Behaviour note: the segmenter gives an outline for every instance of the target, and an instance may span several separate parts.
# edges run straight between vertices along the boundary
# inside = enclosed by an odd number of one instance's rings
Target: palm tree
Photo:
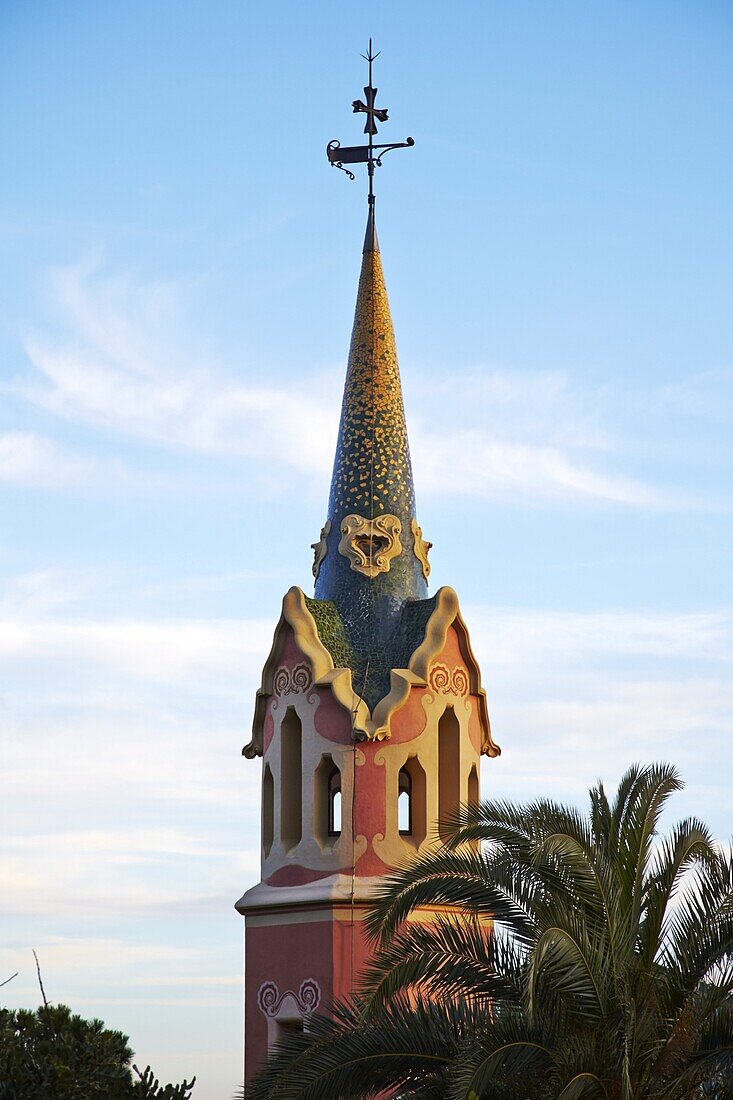
[[[660,838],[656,829],[668,798],[682,786],[674,767],[659,765],[628,769],[611,804],[601,784],[591,790],[589,815],[544,799],[521,805],[494,801],[461,810],[446,844],[390,877],[368,920],[378,946],[358,997],[284,1043],[247,1094],[254,1100],[356,1100],[377,1095],[460,1100],[719,1100],[733,1097],[733,860],[716,847],[704,823],[691,817]],[[428,907],[444,914],[422,924],[418,915]]]

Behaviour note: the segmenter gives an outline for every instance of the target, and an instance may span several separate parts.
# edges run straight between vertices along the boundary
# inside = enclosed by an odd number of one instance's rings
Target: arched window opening
[[[397,806],[398,830],[400,835],[410,838],[411,843],[418,847],[425,839],[427,814],[426,797],[427,785],[425,772],[416,755],[408,758],[398,773]]]
[[[398,828],[400,835],[412,835],[412,778],[407,768],[403,767],[400,771],[398,777]]]
[[[341,771],[330,753],[325,753],[321,757],[314,774],[313,803],[313,828],[316,839],[323,845],[330,846],[334,839],[341,836],[343,825],[342,780]]]
[[[450,831],[445,821],[458,810],[461,801],[460,780],[460,725],[452,707],[448,707],[440,719],[438,727],[438,787],[439,831],[441,839],[445,840]]]
[[[475,807],[479,804],[480,798],[479,779],[476,765],[473,765],[469,774],[468,783],[468,806]]]
[[[281,838],[285,849],[291,849],[300,842],[302,835],[302,723],[291,706],[287,711],[282,724],[280,733],[281,749]]]
[[[342,829],[342,807],[341,774],[338,768],[334,766],[329,775],[328,782],[328,836],[333,837],[340,836]]]
[[[274,783],[272,774],[269,764],[265,764],[263,774],[262,797],[262,836],[265,855],[269,855],[274,840]]]

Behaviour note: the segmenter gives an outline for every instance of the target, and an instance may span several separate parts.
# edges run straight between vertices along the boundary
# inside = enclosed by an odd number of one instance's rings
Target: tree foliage
[[[307,1032],[287,1037],[246,1095],[253,1100],[357,1100],[376,1095],[434,1100],[727,1100],[733,1099],[733,861],[715,845],[702,821],[688,818],[663,837],[658,836],[659,815],[682,782],[670,765],[629,768],[611,802],[601,784],[591,790],[588,814],[543,798],[525,805],[490,801],[456,814],[447,844],[390,877],[368,920],[378,946],[359,995],[329,1017],[314,1018]],[[442,907],[444,916],[420,923],[420,909]]]
[[[175,1085],[160,1086],[149,1067],[141,1074],[131,1067],[133,1054],[123,1033],[107,1029],[99,1019],[85,1020],[63,1005],[42,1005],[37,1011],[0,1009],[0,1100],[189,1100],[195,1080]]]

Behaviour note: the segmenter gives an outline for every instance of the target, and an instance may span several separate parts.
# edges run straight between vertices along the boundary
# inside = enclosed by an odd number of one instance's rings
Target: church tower
[[[375,145],[376,121],[386,121],[387,112],[374,107],[371,42],[366,102],[354,101],[354,111],[365,113],[369,145],[345,148],[332,141],[327,152],[333,166],[365,162],[369,177],[369,211],[327,517],[313,550],[314,598],[295,586],[286,593],[256,700],[252,739],[242,752],[250,760],[260,757],[262,781],[261,879],[235,906],[245,918],[245,1042],[247,1079],[253,1075],[284,1028],[304,1026],[310,1013],[351,992],[370,950],[362,924],[371,897],[389,871],[436,844],[438,823],[464,803],[478,801],[481,757],[500,753],[491,736],[485,693],[455,592],[446,586],[429,596],[429,546],[419,526],[396,349],[374,217],[373,174],[386,150],[414,144]]]

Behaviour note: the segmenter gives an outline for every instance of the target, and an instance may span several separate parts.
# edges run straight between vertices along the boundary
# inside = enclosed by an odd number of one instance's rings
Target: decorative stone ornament
[[[327,539],[332,526],[331,521],[327,519],[321,530],[319,541],[310,545],[314,552],[314,559],[312,568],[313,576],[317,581],[321,565],[327,555],[328,550],[327,543]]]
[[[437,663],[431,667],[428,679],[429,686],[434,692],[445,695],[466,696],[470,689],[469,673],[462,666],[457,666],[452,670],[443,664]]]
[[[276,983],[272,981],[265,981],[259,988],[257,995],[258,1006],[263,1014],[270,1018],[277,1018],[283,1008],[287,999],[292,999],[297,1013],[302,1016],[307,1016],[316,1010],[321,1000],[321,988],[316,980],[309,978],[302,981],[297,994],[292,990],[286,990],[281,994]]]
[[[354,514],[346,516],[341,523],[341,538],[338,549],[340,553],[350,561],[351,569],[373,579],[379,574],[389,572],[391,561],[403,552],[400,537],[402,529],[401,520],[396,516],[388,513],[370,519]]]
[[[433,544],[423,538],[422,529],[414,517],[411,521],[410,526],[413,537],[413,546],[415,556],[421,564],[424,577],[427,583],[431,570],[431,566],[428,560],[428,552],[432,548]]]
[[[311,673],[305,663],[299,663],[291,669],[284,666],[280,667],[275,674],[273,686],[275,695],[280,696],[303,693],[308,690],[312,683]]]

